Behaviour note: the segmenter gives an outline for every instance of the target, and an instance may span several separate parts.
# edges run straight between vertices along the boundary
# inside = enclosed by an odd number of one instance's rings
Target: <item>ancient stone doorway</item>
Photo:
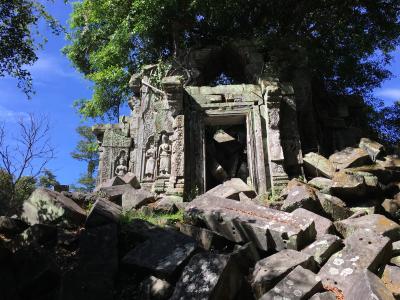
[[[206,182],[206,191],[231,178],[240,178],[246,183],[249,176],[247,156],[247,135],[245,122],[245,118],[241,118],[234,120],[229,120],[229,118],[225,118],[224,122],[211,119],[205,127],[205,143],[206,151],[205,156]],[[230,122],[230,124],[224,124]]]

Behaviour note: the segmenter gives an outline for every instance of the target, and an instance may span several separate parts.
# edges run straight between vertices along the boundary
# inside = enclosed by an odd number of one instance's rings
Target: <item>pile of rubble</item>
[[[326,158],[316,153],[308,153],[303,160],[308,182],[304,179],[292,179],[279,197],[264,202],[264,195],[258,195],[239,178],[233,178],[214,188],[190,202],[183,202],[181,198],[174,196],[158,198],[142,189],[134,176],[116,177],[101,186],[93,194],[59,193],[43,189],[37,189],[24,204],[23,219],[0,217],[0,284],[1,296],[7,299],[217,299],[400,299],[400,160],[393,156],[385,156],[383,146],[363,138],[358,148],[347,148]],[[159,212],[170,213],[184,209],[184,222],[158,227],[138,218],[124,223],[122,216],[126,211]],[[92,203],[88,211],[82,210],[88,203]]]

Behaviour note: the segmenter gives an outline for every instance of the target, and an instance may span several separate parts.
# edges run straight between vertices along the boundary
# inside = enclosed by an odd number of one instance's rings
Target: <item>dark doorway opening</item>
[[[232,178],[240,178],[246,183],[249,175],[247,156],[247,136],[245,123],[241,122],[240,124],[228,125],[223,124],[206,126],[205,131],[206,155],[205,154],[206,166],[206,190],[211,189],[221,183]]]

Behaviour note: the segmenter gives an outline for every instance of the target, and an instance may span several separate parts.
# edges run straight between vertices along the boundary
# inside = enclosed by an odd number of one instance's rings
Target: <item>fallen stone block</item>
[[[34,224],[28,228],[23,232],[15,237],[11,242],[10,246],[13,252],[17,251],[23,248],[33,245],[37,247],[46,243],[55,241],[57,237],[57,229],[55,226],[43,224]]]
[[[303,159],[303,163],[305,170],[305,171],[309,176],[314,177],[323,176],[328,178],[332,178],[333,177],[336,170],[331,161],[330,161],[324,157],[316,153],[310,152],[305,155]]]
[[[136,189],[140,189],[141,187],[139,182],[137,178],[133,173],[129,172],[128,172],[121,178],[124,183],[127,184],[131,185],[132,187]]]
[[[197,244],[195,240],[181,233],[170,230],[165,230],[160,234],[155,235],[137,246],[130,251],[123,257],[122,261],[124,264],[142,268],[148,270],[151,274],[163,279],[168,279],[176,275],[176,272],[180,266],[192,256],[197,248]]]
[[[82,224],[86,217],[85,211],[77,204],[72,200],[59,193],[43,188],[37,188],[31,195],[28,200],[24,201],[23,206],[23,211],[21,217],[22,219],[27,221],[30,225],[40,223],[47,224],[57,222],[77,225]]]
[[[330,192],[330,189],[333,184],[333,181],[330,179],[322,177],[316,177],[314,178],[308,182],[309,185],[321,191],[321,192],[328,193]]]
[[[318,274],[322,280],[324,287],[329,289],[336,288],[342,291],[345,295],[352,287],[357,280],[357,275],[361,272],[367,269],[372,272],[376,272],[380,268],[386,264],[390,256],[391,248],[391,244],[389,238],[379,235],[372,231],[365,231],[359,230],[354,233],[344,240],[345,247],[340,251],[332,255],[321,269]],[[350,299],[358,299],[356,298],[347,298]]]
[[[339,233],[345,238],[349,236],[353,233],[358,230],[373,231],[384,236],[389,237],[393,241],[400,240],[400,225],[390,220],[383,215],[375,214],[370,215],[366,215],[358,218],[352,219],[348,219],[340,221],[335,222],[334,224]]]
[[[104,225],[110,223],[118,223],[120,219],[122,212],[122,208],[118,205],[110,201],[99,198],[94,204],[88,215],[85,225],[87,227],[91,227]]]
[[[378,164],[386,169],[392,170],[395,171],[400,171],[400,159],[398,156],[392,155],[390,155],[383,158],[385,159],[382,160],[377,160],[377,162]]]
[[[333,222],[326,218],[307,210],[302,208],[299,208],[292,212],[292,216],[293,215],[300,218],[311,220],[315,223],[315,227],[317,235],[318,238],[318,236],[333,232],[334,228]]]
[[[198,242],[199,246],[206,250],[215,249],[222,249],[227,246],[230,242],[220,235],[210,230],[188,224],[183,223],[179,223],[178,226],[179,230],[184,234],[190,236]]]
[[[332,179],[333,183],[330,189],[332,195],[336,196],[342,199],[351,199],[363,197],[367,194],[367,188],[364,177],[345,170],[342,171],[337,172]]]
[[[208,195],[202,195],[191,202],[185,209],[185,218],[195,224],[199,223],[206,225],[208,229],[214,231],[232,241],[238,243],[252,241],[259,249],[266,250],[274,250],[279,251],[286,248],[295,249],[300,249],[314,240],[316,232],[313,221],[302,217],[250,203],[246,203]]]
[[[122,185],[126,184],[124,180],[120,177],[119,176],[115,176],[104,182],[98,185],[94,190],[94,192],[100,191],[101,189],[105,188],[109,188],[115,186]]]
[[[121,204],[122,199],[122,195],[128,191],[134,189],[130,184],[122,184],[124,185],[119,185],[108,187],[101,188],[98,190],[108,196],[111,201]]]
[[[283,279],[272,289],[261,297],[260,300],[292,299],[295,300],[305,299],[309,299],[314,294],[323,290],[322,284],[319,278],[314,273],[309,270],[305,269],[300,266],[298,266],[292,271]]]
[[[392,245],[392,256],[400,256],[400,241],[395,241],[397,242],[393,242]]]
[[[316,190],[309,186],[305,184],[296,186],[288,190],[288,194],[286,198],[283,202],[282,209],[284,211],[291,212],[298,208],[303,208],[316,213],[321,213],[322,209],[320,204],[315,193]]]
[[[318,293],[311,297],[310,300],[336,300],[337,298],[335,294],[335,293],[328,291],[329,292],[319,293]]]
[[[400,267],[394,266],[386,265],[382,276],[381,279],[386,288],[392,293],[395,298],[396,299],[400,299]]]
[[[237,269],[236,265],[229,255],[218,254],[208,252],[195,255],[184,269],[180,278],[176,285],[174,292],[170,300],[184,300],[188,299],[205,300],[217,300],[222,299],[231,300],[235,299],[236,295],[239,291],[242,285],[244,278]]]
[[[122,194],[122,207],[124,211],[129,211],[133,209],[137,209],[144,205],[146,205],[154,202],[155,200],[154,194],[146,190],[140,189],[138,190],[134,189],[130,189],[128,190]]]
[[[159,200],[151,205],[154,212],[158,213],[162,213],[169,214],[177,212],[180,209],[184,209],[184,207],[188,204],[184,202],[183,203],[183,198],[178,196],[165,196]]]
[[[7,236],[12,236],[21,233],[29,227],[29,225],[23,221],[16,218],[12,218],[4,216],[0,216],[0,234],[3,234]]]
[[[334,235],[329,234],[325,234],[318,237],[318,239],[314,242],[302,250],[301,252],[313,256],[314,260],[321,266],[325,264],[328,259],[335,253],[341,250],[343,246],[342,240],[338,237]]]
[[[221,184],[208,191],[204,195],[210,195],[240,201],[239,193],[244,193],[247,197],[251,198],[255,198],[257,195],[255,191],[239,178],[233,178],[228,180]]]
[[[170,283],[166,281],[153,276],[150,276],[150,277],[143,281],[140,288],[141,290],[141,299],[146,300],[164,300],[168,299],[171,295],[173,291],[173,287]]]
[[[336,169],[341,170],[347,168],[354,167],[358,167],[363,165],[367,165],[372,163],[371,159],[367,152],[368,151],[363,150],[365,149],[348,147],[343,150],[335,153],[330,156],[329,159],[333,164]]]
[[[381,204],[384,210],[391,216],[395,218],[399,218],[400,220],[400,198],[396,199],[385,199],[382,204]]]
[[[261,297],[273,287],[297,266],[301,266],[307,269],[316,270],[317,266],[312,256],[305,253],[300,252],[288,249],[286,249],[263,259],[257,262],[254,269],[251,281],[253,291],[257,298]]]
[[[249,269],[254,267],[257,262],[261,259],[257,247],[251,242],[249,242],[244,245],[236,245],[230,255],[232,259],[234,259],[242,274],[246,275],[249,273]]]
[[[390,290],[386,288],[382,281],[376,275],[367,270],[361,272],[351,280],[351,288],[344,291],[345,299],[382,299],[393,300],[395,299],[392,294]]]
[[[359,145],[359,149],[360,148],[366,151],[370,157],[372,161],[376,162],[376,159],[380,159],[384,154],[384,146],[381,144],[377,142],[371,140],[367,138],[361,138]]]
[[[346,203],[337,197],[319,192],[316,192],[316,194],[323,210],[323,212],[335,221],[345,219],[351,216],[354,213],[347,207]]]
[[[390,261],[390,263],[397,266],[398,267],[400,267],[400,256],[394,256],[396,257],[392,257]]]

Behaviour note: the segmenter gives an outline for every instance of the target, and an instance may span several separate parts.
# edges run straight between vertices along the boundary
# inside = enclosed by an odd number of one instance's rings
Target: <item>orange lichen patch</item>
[[[381,279],[386,287],[393,293],[400,294],[400,282],[396,281],[395,280],[396,276],[395,278],[391,273],[391,271],[389,268],[385,268],[385,270],[383,274]]]
[[[325,290],[333,292],[335,295],[337,300],[344,300],[345,298],[343,292],[338,288],[333,286],[327,285],[325,285],[323,286]]]

